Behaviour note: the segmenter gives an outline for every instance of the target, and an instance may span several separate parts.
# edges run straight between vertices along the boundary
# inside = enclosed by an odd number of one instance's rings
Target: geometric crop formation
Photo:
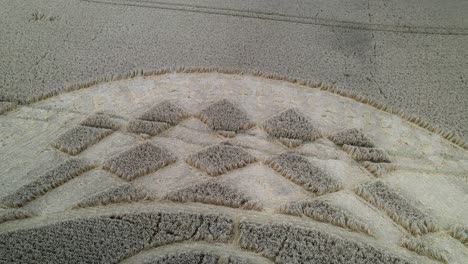
[[[80,123],[80,125],[85,126],[92,127],[109,129],[116,130],[119,128],[119,124],[108,116],[103,114],[95,114],[91,116],[90,116]]]
[[[168,150],[163,147],[156,146],[150,143],[143,143],[124,152],[104,162],[103,167],[104,168],[124,179],[130,181],[140,176],[154,172],[176,161],[177,158]]]
[[[468,226],[454,226],[450,228],[449,234],[453,237],[457,239],[466,246],[468,247]]]
[[[401,242],[401,246],[417,253],[417,254],[426,256],[444,263],[448,263],[448,261],[446,255],[444,251],[440,250],[436,247],[434,247],[434,244],[429,242],[425,240],[424,236],[422,237],[412,237],[408,236],[408,237],[403,238]]]
[[[396,170],[396,165],[391,163],[374,163],[367,161],[365,161],[361,163],[364,168],[365,168],[375,176],[377,177],[381,177],[385,174],[392,171]]]
[[[87,161],[79,159],[70,159],[48,171],[35,180],[21,187],[11,194],[1,198],[0,200],[0,204],[10,207],[20,207],[28,202],[33,200],[51,190],[80,175],[85,172],[95,167]]]
[[[387,213],[387,215],[414,235],[419,235],[431,232],[437,231],[437,228],[432,218],[427,215],[411,204],[394,190],[380,181],[376,181],[372,182],[366,183],[356,188],[356,193],[370,203]]]
[[[215,131],[230,132],[236,133],[242,130],[247,130],[255,125],[251,122],[246,113],[237,106],[228,100],[227,99],[223,99],[212,104],[203,110],[198,114],[199,119],[206,124]]]
[[[113,132],[113,130],[107,129],[84,126],[76,126],[66,132],[50,144],[59,150],[71,155],[77,155],[88,147],[98,142],[105,137]]]
[[[387,264],[394,263],[411,263],[404,259],[373,247],[372,246],[346,239],[318,230],[295,226],[287,224],[266,224],[247,221],[241,221],[240,226],[240,243],[242,248],[258,252],[265,257],[282,264],[297,263],[357,263]]]
[[[261,209],[258,204],[242,193],[224,184],[214,181],[210,181],[202,183],[169,193],[166,197],[166,199],[178,202],[197,202],[238,208],[249,209]]]
[[[361,165],[376,177],[382,177],[383,175],[396,169],[396,165],[390,163],[390,160],[386,154],[382,149],[375,148],[375,146],[365,134],[364,135],[360,129],[347,129],[334,134],[328,138],[339,146],[355,160],[361,162]]]
[[[264,122],[263,127],[268,134],[273,137],[280,139],[282,143],[287,145],[289,147],[294,147],[299,145],[304,141],[312,141],[316,139],[321,136],[320,131],[302,114],[295,109],[291,108],[269,119]]]
[[[10,232],[0,233],[0,246],[2,253],[0,258],[3,263],[70,263],[117,263],[145,249],[185,241],[200,241],[226,243],[233,237],[233,221],[224,215],[214,214],[205,214],[181,212],[139,212],[130,214],[120,213],[109,215],[79,218]]]
[[[152,121],[148,121],[136,119],[129,122],[127,129],[129,132],[136,133],[141,133],[146,134],[152,136],[154,136],[169,128],[170,125],[166,123]]]
[[[247,165],[256,161],[256,158],[247,152],[243,149],[239,147],[225,144],[221,144],[219,145],[211,146],[192,155],[187,158],[186,162],[190,165],[199,169],[205,172],[211,176],[217,176],[225,173],[229,171],[247,166]]]
[[[33,214],[25,210],[16,208],[6,208],[4,209],[0,209],[0,224],[4,222],[16,220],[21,219],[28,218],[33,216]]]
[[[177,125],[181,121],[189,116],[189,115],[184,109],[173,103],[169,101],[165,100],[151,108],[151,109],[141,115],[138,119],[149,121],[153,121],[158,122],[167,123],[171,125]]]
[[[339,146],[355,160],[361,162],[361,165],[376,177],[381,177],[388,172],[394,171],[396,169],[396,165],[390,163],[390,160],[382,149],[375,148],[375,146],[365,134],[360,129],[345,129],[328,137],[329,139]]]
[[[130,184],[122,184],[122,185],[105,190],[86,198],[78,203],[76,207],[85,207],[102,206],[115,203],[128,203],[142,200],[146,198],[147,194],[145,190],[135,187]]]
[[[117,263],[214,264],[399,263],[465,263],[468,241],[468,212],[464,211],[467,185],[464,180],[468,166],[468,148],[452,134],[433,132],[428,124],[386,113],[388,108],[356,98],[342,98],[345,93],[330,94],[333,88],[323,85],[316,89],[305,89],[310,83],[297,80],[289,85],[284,79],[262,81],[262,77],[200,72],[182,74],[146,75],[125,80],[119,75],[110,78],[117,81],[94,86],[92,81],[67,88],[62,95],[59,90],[27,101],[18,101],[20,108],[0,115],[0,263]],[[63,13],[58,21],[31,21],[29,27],[63,30],[62,26],[76,17]],[[30,75],[44,74],[52,56],[46,56]],[[0,85],[17,83],[7,73]],[[0,113],[4,100],[21,100],[4,96],[0,90]],[[60,88],[62,84],[43,80],[51,89]],[[134,18],[142,11],[128,9]],[[23,90],[35,90],[37,86],[24,85]],[[29,15],[24,14],[13,22],[19,23]],[[82,73],[67,73],[76,80]]]
[[[354,231],[361,232],[368,234],[371,233],[368,226],[364,222],[347,211],[326,201],[318,200],[313,200],[311,201],[304,201],[292,202],[287,204],[280,208],[281,213],[293,215],[298,216],[302,216],[304,215],[318,221],[329,223],[338,226],[349,229]]]
[[[387,155],[386,155],[384,150],[377,148],[358,147],[354,146],[347,145],[343,145],[342,147],[344,151],[348,153],[354,160],[359,161],[366,161],[378,163],[389,163],[391,162]]]
[[[360,147],[366,147],[370,148],[375,147],[375,146],[365,134],[363,134],[361,130],[357,129],[347,129],[345,130],[344,130],[334,134],[334,135],[330,136],[330,140],[339,146],[348,145]]]
[[[265,161],[266,164],[279,173],[288,179],[309,191],[317,195],[334,192],[340,190],[342,187],[339,181],[333,178],[325,171],[311,163],[308,159],[298,154],[292,153],[284,153]]]

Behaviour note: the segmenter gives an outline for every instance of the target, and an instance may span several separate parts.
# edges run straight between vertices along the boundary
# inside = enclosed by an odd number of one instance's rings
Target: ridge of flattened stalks
[[[415,238],[417,237],[404,237],[401,242],[401,246],[420,255],[421,255],[434,259],[443,263],[448,263],[448,261],[447,257],[444,253],[444,252],[435,247],[427,241],[426,241],[421,237]]]

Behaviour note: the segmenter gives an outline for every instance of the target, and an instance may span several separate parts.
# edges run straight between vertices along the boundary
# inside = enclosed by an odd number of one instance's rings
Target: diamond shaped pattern
[[[223,99],[209,106],[205,109],[200,112],[198,116],[202,121],[215,131],[219,131],[238,132],[241,130],[247,130],[255,125],[251,122],[246,113],[229,100]]]
[[[176,161],[176,157],[167,149],[153,145],[149,143],[144,143],[124,152],[117,156],[105,162],[103,166],[106,169],[116,174],[120,177],[126,180],[132,180],[140,176],[154,172]]]
[[[51,143],[51,145],[59,150],[71,155],[76,155],[92,145],[95,144],[105,137],[112,133],[113,131],[109,129],[105,129],[92,127],[82,126],[76,126],[66,132],[58,138]]]
[[[232,170],[246,166],[251,163],[256,161],[255,157],[254,157],[243,149],[239,147],[228,145],[216,145],[207,148],[197,153],[192,155],[187,159],[187,163],[207,173],[212,176],[217,176],[225,173]]]
[[[332,177],[325,171],[310,162],[307,158],[295,153],[285,153],[266,161],[266,164],[293,182],[301,186],[307,190],[317,195],[323,195],[323,194],[337,191],[343,187],[340,182]]]
[[[187,112],[181,107],[171,102],[166,100],[156,105],[146,112],[139,117],[139,119],[150,121],[160,122],[167,123],[171,125],[177,125],[181,121],[189,116],[188,112]]]
[[[295,109],[291,108],[277,115],[266,121],[263,126],[267,133],[271,136],[282,139],[298,140],[305,141],[310,141],[314,140],[320,136],[320,132],[316,129],[306,117],[300,113]]]
[[[355,129],[349,129],[343,130],[334,134],[330,136],[330,140],[334,142],[337,146],[350,145],[360,147],[374,147],[374,145],[371,141],[361,130],[357,129],[353,128]]]

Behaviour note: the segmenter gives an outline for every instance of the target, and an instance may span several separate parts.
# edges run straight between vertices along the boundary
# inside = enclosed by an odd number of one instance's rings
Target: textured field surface
[[[468,22],[466,18],[468,2],[464,0],[425,0],[389,1],[349,0],[344,2],[340,0],[245,0],[241,1],[219,0],[26,0],[19,1],[0,0],[0,101],[26,101],[62,89],[68,85],[96,79],[113,74],[121,74],[143,69],[149,70],[167,67],[215,67],[274,72],[292,77],[337,84],[341,88],[360,93],[417,115],[445,128],[457,131],[468,139],[468,110],[465,105],[468,100]]]
[[[467,235],[468,152],[440,136],[386,112],[329,92],[257,77],[214,73],[188,74],[177,73],[110,82],[63,94],[26,106],[20,106],[0,115],[0,171],[4,172],[0,180],[0,263],[201,263],[208,264],[285,263],[465,263],[468,258]]]

